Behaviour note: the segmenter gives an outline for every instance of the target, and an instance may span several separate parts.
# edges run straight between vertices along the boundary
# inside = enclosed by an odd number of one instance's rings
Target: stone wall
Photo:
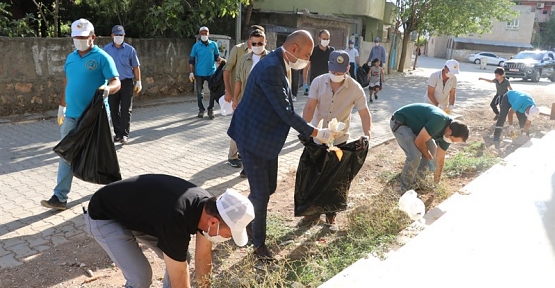
[[[64,67],[66,56],[73,51],[73,43],[71,38],[16,38],[0,37],[0,49],[2,56],[0,62],[0,116],[18,114],[42,112],[58,108],[65,76]],[[142,99],[185,94],[193,89],[193,85],[188,81],[189,65],[188,65],[190,50],[194,43],[192,39],[185,40],[179,39],[136,39],[126,38],[126,42],[134,46],[137,51],[141,66],[142,81],[143,89],[140,95]],[[108,37],[99,37],[94,42],[101,47],[112,40]]]

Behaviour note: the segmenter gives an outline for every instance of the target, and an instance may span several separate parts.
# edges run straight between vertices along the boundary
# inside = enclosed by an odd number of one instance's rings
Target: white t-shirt
[[[450,91],[455,88],[457,84],[457,80],[456,76],[451,77],[446,81],[444,86],[442,75],[442,70],[432,73],[428,80],[428,86],[435,87],[434,96],[437,102],[444,107],[449,104],[449,99]],[[425,103],[433,104],[429,99],[427,89],[424,98]]]
[[[256,64],[260,61],[261,57],[261,55],[257,55],[253,53],[252,58],[253,63],[251,67],[251,70],[252,72],[252,68],[254,68]]]
[[[357,49],[355,48],[349,49],[351,48],[347,48],[345,51],[349,54],[349,62],[353,62],[356,63],[356,57],[359,57],[359,53]],[[351,69],[353,68],[352,66]]]

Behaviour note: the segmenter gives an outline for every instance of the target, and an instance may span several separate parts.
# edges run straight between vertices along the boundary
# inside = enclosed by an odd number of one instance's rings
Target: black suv
[[[508,80],[510,77],[519,78],[525,80],[529,79],[533,82],[538,82],[542,78],[548,78],[553,82],[555,82],[555,53],[551,51],[546,51],[535,50],[531,51],[522,51],[504,63],[505,76]]]

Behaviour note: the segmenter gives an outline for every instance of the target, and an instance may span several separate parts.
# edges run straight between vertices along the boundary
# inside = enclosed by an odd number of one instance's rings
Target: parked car
[[[492,65],[503,66],[504,63],[507,59],[490,52],[480,52],[478,53],[469,55],[468,60],[476,64],[480,64],[481,63],[481,59],[482,57],[486,57],[487,59],[487,63],[488,65]]]
[[[511,59],[506,61],[504,65],[506,79],[509,79],[510,77],[519,78],[526,80],[530,79],[533,82],[538,82],[542,78],[548,78],[553,82],[555,82],[555,53],[551,51],[539,50],[529,51],[521,51]]]

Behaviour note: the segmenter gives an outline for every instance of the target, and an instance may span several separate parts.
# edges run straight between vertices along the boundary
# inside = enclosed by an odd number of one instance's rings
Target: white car
[[[487,58],[487,63],[488,65],[492,65],[503,66],[504,63],[507,59],[490,52],[480,52],[478,53],[469,55],[468,60],[476,64],[480,64],[481,62],[480,58],[485,57]]]

